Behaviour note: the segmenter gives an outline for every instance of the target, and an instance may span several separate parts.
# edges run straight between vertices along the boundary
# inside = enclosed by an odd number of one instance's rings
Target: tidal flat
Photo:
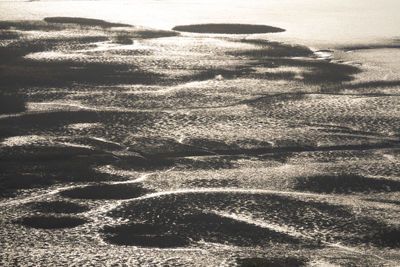
[[[95,19],[68,17],[49,17],[42,20],[0,21],[0,214],[0,266],[36,265],[49,266],[77,265],[134,266],[395,266],[400,264],[400,66],[396,59],[400,52],[397,41],[380,46],[359,45],[320,50],[299,44],[273,41],[268,37],[285,29],[265,25],[219,24],[179,25],[168,31]]]

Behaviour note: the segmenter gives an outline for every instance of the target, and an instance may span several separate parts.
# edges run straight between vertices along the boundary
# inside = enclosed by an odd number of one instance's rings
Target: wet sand
[[[0,211],[1,265],[78,265],[179,266],[324,266],[328,265],[393,266],[399,264],[399,197],[400,109],[398,65],[394,59],[400,49],[392,44],[382,46],[346,46],[336,49],[313,49],[299,44],[271,41],[268,34],[251,35],[260,30],[260,25],[242,25],[237,33],[228,24],[217,25],[213,33],[198,33],[199,25],[184,25],[185,32],[155,29],[97,20],[58,17],[37,21],[0,21],[0,103],[7,103],[0,106]],[[262,30],[277,31],[267,26]]]

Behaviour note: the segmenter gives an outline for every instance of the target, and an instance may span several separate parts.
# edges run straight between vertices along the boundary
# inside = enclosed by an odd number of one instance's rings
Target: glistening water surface
[[[0,17],[5,20],[26,19],[42,19],[49,16],[68,16],[96,18],[157,28],[166,30],[180,24],[211,23],[243,23],[272,25],[286,29],[286,33],[278,34],[274,38],[290,39],[308,45],[338,45],[370,42],[383,42],[394,37],[400,37],[400,19],[397,12],[400,8],[400,3],[396,0],[354,0],[350,1],[344,0],[252,0],[248,1],[236,0],[199,1],[195,0],[184,1],[176,0],[148,0],[130,1],[126,0],[110,1],[105,0],[93,1],[67,1],[63,0],[19,1],[13,1],[1,0],[0,5]]]

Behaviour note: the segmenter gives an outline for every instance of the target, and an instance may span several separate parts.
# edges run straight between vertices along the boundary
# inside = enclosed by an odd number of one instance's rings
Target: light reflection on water
[[[266,1],[259,0],[245,1],[230,1],[226,0],[212,1],[178,1],[174,0],[154,1],[143,0],[139,1],[103,1],[35,1],[31,2],[15,1],[0,1],[0,14],[3,20],[18,19],[41,19],[47,16],[73,16],[88,17],[147,26],[163,29],[170,29],[177,24],[208,23],[212,22],[219,23],[225,22],[267,24],[287,29],[286,33],[273,34],[274,37],[292,38],[306,44],[346,43],[353,42],[372,41],[383,38],[389,38],[400,35],[400,17],[396,14],[400,7],[400,2],[396,0],[379,1],[375,0],[358,0],[354,1],[338,0],[328,0],[323,2],[316,0],[304,0],[300,1],[290,0],[278,1],[274,0]]]

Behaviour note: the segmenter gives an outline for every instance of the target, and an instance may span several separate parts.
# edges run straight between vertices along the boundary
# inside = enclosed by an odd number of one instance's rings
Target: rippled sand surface
[[[400,263],[399,197],[400,185],[400,109],[398,63],[393,59],[400,52],[396,46],[374,47],[346,47],[336,50],[312,50],[301,45],[268,41],[268,35],[193,33],[160,30],[99,21],[54,18],[43,21],[0,22],[0,87],[1,91],[0,124],[0,211],[0,265],[200,266],[326,266],[345,265],[368,266],[395,266]]]

